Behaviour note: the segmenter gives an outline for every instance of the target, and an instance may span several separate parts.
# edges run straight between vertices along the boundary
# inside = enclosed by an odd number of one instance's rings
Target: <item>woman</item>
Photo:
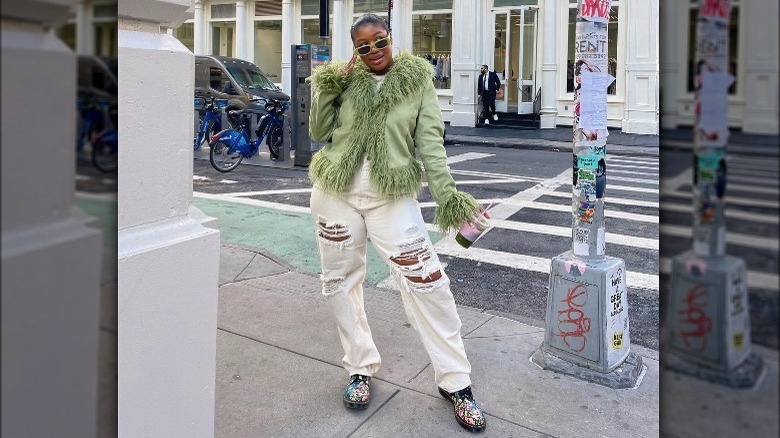
[[[376,15],[368,14],[359,18],[350,29],[355,50],[349,63],[329,63],[317,69],[309,80],[314,88],[309,127],[311,139],[328,143],[312,157],[309,174],[314,186],[310,202],[322,265],[323,292],[336,318],[340,337],[345,354],[342,361],[350,376],[343,399],[347,408],[364,409],[370,401],[370,380],[380,367],[380,356],[372,339],[363,306],[363,288],[367,236],[390,266],[401,293],[407,316],[419,333],[431,359],[440,393],[454,404],[457,422],[471,432],[485,429],[485,419],[471,392],[470,367],[460,334],[461,325],[447,277],[433,249],[416,197],[421,188],[422,169],[415,157],[415,150],[422,160],[430,191],[437,204],[435,223],[446,233],[480,212],[480,207],[471,195],[457,191],[446,163],[441,113],[432,80],[432,66],[424,60],[405,53],[393,58],[391,38],[386,22]]]

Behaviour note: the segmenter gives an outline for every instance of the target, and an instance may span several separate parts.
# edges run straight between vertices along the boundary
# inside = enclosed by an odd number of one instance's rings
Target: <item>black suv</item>
[[[290,97],[279,88],[253,63],[240,59],[222,56],[202,55],[195,55],[195,98],[204,104],[210,101],[211,97],[228,100],[228,109],[237,109],[254,108],[265,112],[265,102],[255,102],[257,98],[289,101]],[[199,108],[200,114],[203,117],[204,108]]]

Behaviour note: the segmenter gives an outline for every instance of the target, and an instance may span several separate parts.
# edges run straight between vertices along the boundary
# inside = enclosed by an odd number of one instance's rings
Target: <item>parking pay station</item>
[[[306,81],[316,67],[322,64],[330,59],[329,48],[325,45],[301,44],[292,46],[292,58],[293,62],[292,77],[290,118],[291,122],[291,148],[295,150],[294,165],[299,166],[308,166],[314,153],[322,147],[325,143],[315,142],[309,136],[309,119],[311,100],[311,86]]]

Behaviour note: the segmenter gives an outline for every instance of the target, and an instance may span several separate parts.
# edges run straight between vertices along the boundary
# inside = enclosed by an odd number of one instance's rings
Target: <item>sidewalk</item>
[[[350,411],[342,406],[341,395],[348,376],[339,363],[343,353],[334,321],[322,295],[319,277],[295,272],[288,264],[259,249],[223,243],[221,251],[216,384],[216,437],[346,437],[350,436],[401,437],[421,436],[432,437],[473,436],[456,425],[451,405],[438,394],[429,360],[415,330],[408,324],[399,295],[394,291],[367,286],[365,292],[365,305],[375,341],[383,357],[383,366],[372,381],[372,403],[366,411]],[[488,418],[488,429],[480,436],[501,437],[577,436],[598,437],[653,437],[659,435],[659,373],[658,352],[632,345],[632,350],[642,355],[647,370],[637,388],[616,390],[539,369],[528,359],[543,340],[543,329],[493,315],[477,309],[459,306],[465,345],[471,361],[474,392]]]

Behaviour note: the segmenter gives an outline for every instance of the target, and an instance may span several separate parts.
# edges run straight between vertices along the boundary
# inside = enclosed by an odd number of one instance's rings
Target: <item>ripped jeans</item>
[[[453,392],[469,386],[471,366],[467,358],[460,333],[461,323],[449,285],[449,280],[434,251],[417,201],[411,197],[379,197],[369,182],[367,159],[349,185],[339,196],[329,195],[315,186],[311,196],[311,210],[315,223],[322,268],[323,293],[336,319],[340,339],[345,353],[341,363],[350,374],[374,375],[381,365],[380,355],[373,341],[365,313],[362,286],[366,271],[366,243],[369,236],[377,251],[389,265],[400,290],[405,311],[409,321],[416,329],[431,360],[437,385],[448,392]]]

